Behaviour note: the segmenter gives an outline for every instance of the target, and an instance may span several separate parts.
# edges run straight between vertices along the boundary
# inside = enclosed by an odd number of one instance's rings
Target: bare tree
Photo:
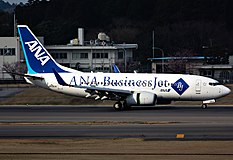
[[[179,51],[171,55],[173,55],[171,60],[168,60],[166,67],[167,72],[178,73],[186,73],[186,66],[188,62],[188,57],[193,57],[194,55],[193,51],[191,50],[186,49]]]
[[[7,72],[13,79],[14,80],[16,80],[16,75],[13,73],[19,73],[23,74],[26,73],[26,65],[24,63],[20,63],[19,61],[17,62],[9,63],[7,62],[3,64],[3,71]]]

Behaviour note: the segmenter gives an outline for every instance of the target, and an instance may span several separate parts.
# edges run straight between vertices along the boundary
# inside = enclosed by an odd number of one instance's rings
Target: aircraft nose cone
[[[225,87],[224,88],[224,95],[226,95],[230,94],[231,90],[229,88]]]

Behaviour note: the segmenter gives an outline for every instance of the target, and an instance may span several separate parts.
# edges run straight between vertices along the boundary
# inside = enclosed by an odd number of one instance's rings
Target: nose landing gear
[[[201,108],[204,109],[206,109],[208,104],[215,103],[217,101],[214,99],[209,100],[203,101]]]

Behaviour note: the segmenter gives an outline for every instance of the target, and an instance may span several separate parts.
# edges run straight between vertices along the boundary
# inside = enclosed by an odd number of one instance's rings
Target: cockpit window
[[[209,85],[212,86],[216,86],[221,84],[219,82],[211,83],[210,81]]]

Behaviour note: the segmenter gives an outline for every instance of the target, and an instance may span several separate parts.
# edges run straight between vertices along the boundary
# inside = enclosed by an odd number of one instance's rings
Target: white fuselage
[[[124,73],[83,73],[70,68],[65,67],[57,63],[36,37],[29,28],[27,25],[18,25],[18,31],[28,70],[28,74],[23,74],[27,82],[58,92],[71,95],[88,98],[89,97],[102,100],[113,100],[117,101],[113,107],[117,110],[121,110],[122,106],[126,109],[134,105],[154,105],[160,101],[184,100],[191,101],[195,100],[198,101],[203,101],[203,104],[215,102],[215,99],[220,98],[230,93],[230,90],[226,87],[220,84],[215,80],[201,76],[174,74],[158,74]]]
[[[230,90],[226,87],[217,83],[217,81],[210,78],[200,76],[192,75],[170,74],[159,74],[125,73],[88,73],[78,72],[76,73],[60,73],[60,75],[64,80],[68,84],[74,86],[94,86],[103,88],[124,90],[136,92],[148,92],[156,94],[158,99],[163,100],[181,100],[202,101],[220,98],[230,93]],[[89,94],[85,90],[85,88],[76,87],[72,87],[59,85],[53,73],[49,73],[45,74],[40,74],[41,77],[44,77],[45,81],[41,81],[37,80],[35,81],[29,80],[33,83],[42,87],[50,89],[54,91],[81,97],[85,97]]]

